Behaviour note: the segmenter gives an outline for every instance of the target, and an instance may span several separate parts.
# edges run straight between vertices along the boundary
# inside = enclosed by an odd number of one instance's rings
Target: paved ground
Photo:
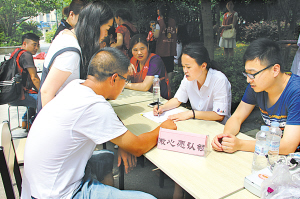
[[[174,183],[170,178],[166,177],[164,189],[159,187],[159,171],[155,165],[154,165],[145,158],[144,162],[145,165],[143,169],[140,164],[132,171],[128,174],[125,174],[125,189],[134,190],[138,190],[147,192],[152,194],[156,197],[160,199],[167,199],[172,198],[173,191],[174,187]],[[261,117],[258,109],[256,107],[252,113],[242,126],[241,131],[242,132],[254,137],[260,127],[262,123]],[[8,105],[0,105],[0,122],[8,119]],[[11,128],[17,127],[18,123],[16,122],[18,121],[17,112],[14,107],[11,111]],[[117,158],[115,158],[114,170],[113,171],[115,179],[115,187],[119,188],[118,187],[118,177]],[[1,180],[0,187],[0,198],[6,198],[2,182]],[[113,148],[113,144],[108,142],[107,148],[115,152],[116,156],[117,150]],[[21,106],[20,111],[19,119],[25,111],[25,108]],[[43,52],[47,50],[47,46],[45,47],[42,45]],[[4,60],[3,59],[3,55],[0,55],[0,61]],[[99,145],[98,148],[102,148]],[[23,170],[22,166],[21,168],[22,172]]]

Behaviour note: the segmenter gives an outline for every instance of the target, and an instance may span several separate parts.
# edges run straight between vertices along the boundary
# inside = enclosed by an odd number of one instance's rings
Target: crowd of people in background
[[[280,147],[280,154],[287,154],[296,151],[300,141],[300,90],[300,79],[298,75],[287,75],[282,70],[282,62],[279,47],[275,42],[267,39],[259,39],[250,44],[244,55],[245,75],[249,84],[237,109],[231,117],[231,84],[225,75],[218,70],[217,63],[210,59],[208,52],[202,43],[189,41],[186,25],[178,25],[170,13],[172,8],[167,4],[163,4],[157,8],[157,20],[149,19],[149,32],[145,34],[140,32],[129,10],[123,8],[113,11],[108,4],[97,2],[87,3],[83,0],[73,0],[63,12],[67,19],[62,19],[48,52],[44,64],[42,80],[37,77],[32,58],[38,47],[39,38],[33,34],[26,34],[22,40],[22,49],[27,51],[21,58],[21,64],[28,72],[26,79],[30,84],[21,100],[12,103],[12,105],[24,105],[29,107],[28,112],[32,123],[36,115],[35,110],[38,103],[38,113],[27,140],[24,159],[24,176],[22,192],[22,198],[80,198],[87,193],[91,198],[103,193],[119,198],[153,198],[149,194],[131,191],[121,191],[106,185],[112,185],[111,162],[102,160],[111,156],[111,152],[93,153],[95,145],[110,141],[119,146],[119,156],[135,164],[135,156],[139,156],[148,151],[156,145],[158,128],[150,132],[135,136],[120,122],[107,100],[116,99],[124,87],[128,89],[152,92],[153,79],[156,74],[160,80],[160,95],[168,101],[164,105],[153,107],[153,114],[158,115],[189,101],[191,106],[191,110],[169,116],[168,120],[159,126],[176,130],[176,121],[194,119],[216,121],[225,125],[224,133],[218,135],[213,139],[212,146],[215,151],[232,153],[238,150],[254,151],[255,141],[240,140],[236,137],[241,125],[251,112],[257,103],[260,108],[264,121],[268,125],[273,121],[278,121],[285,130]],[[224,48],[224,56],[233,56],[236,45],[236,38],[222,38],[225,31],[236,27],[238,14],[234,9],[233,1],[229,0],[226,5],[228,11],[224,15],[222,25],[219,29],[220,37],[219,46]],[[171,93],[174,65],[182,66],[184,75],[179,88],[173,97]],[[94,178],[92,174],[84,173],[93,164],[88,162],[91,157],[102,163],[107,170],[101,173],[99,178]],[[176,184],[173,198],[183,198],[183,192],[180,186]],[[49,153],[48,148],[55,148],[55,153]],[[43,126],[56,123],[45,130]],[[61,143],[61,147],[54,147],[57,143]],[[21,118],[26,121],[27,113]],[[40,161],[36,162],[37,157]]]

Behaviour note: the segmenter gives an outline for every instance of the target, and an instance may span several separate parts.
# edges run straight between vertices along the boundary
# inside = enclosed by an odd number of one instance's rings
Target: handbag
[[[236,29],[234,28],[230,29],[227,29],[223,31],[222,36],[223,39],[231,39],[236,37]]]

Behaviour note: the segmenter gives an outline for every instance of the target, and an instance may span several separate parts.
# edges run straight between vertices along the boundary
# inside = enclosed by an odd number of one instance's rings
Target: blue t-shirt
[[[264,91],[257,93],[251,88],[250,83],[247,87],[243,97],[242,101],[248,104],[258,104],[261,112],[262,117],[266,125],[270,126],[271,122],[275,121],[279,122],[282,129],[287,125],[300,125],[300,76],[292,74],[290,78],[288,83],[285,88],[277,102],[273,106],[269,107],[267,106],[268,100],[268,93]]]

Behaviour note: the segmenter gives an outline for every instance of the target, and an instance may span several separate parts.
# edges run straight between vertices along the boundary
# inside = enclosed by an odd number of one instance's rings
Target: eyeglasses
[[[119,73],[118,75],[121,79],[125,80],[125,85],[126,85],[131,81],[121,75]]]
[[[251,74],[244,72],[241,73],[246,77],[249,77],[251,79],[255,79],[255,76],[261,72],[275,65],[276,64],[272,64],[259,71],[254,74]]]

